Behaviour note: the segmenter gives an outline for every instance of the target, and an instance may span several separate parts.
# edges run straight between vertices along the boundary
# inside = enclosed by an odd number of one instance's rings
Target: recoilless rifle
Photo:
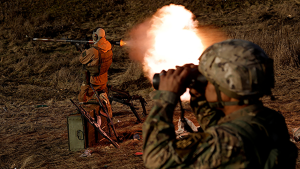
[[[56,39],[40,38],[35,38],[31,39],[34,41],[51,42],[69,42],[74,45],[75,45],[76,49],[80,51],[84,50],[82,49],[86,49],[90,48],[90,44],[94,44],[94,41],[89,39],[86,35],[85,39],[81,40],[67,39],[69,38],[65,39]],[[125,43],[122,39],[119,41],[108,41],[113,45],[117,45],[122,47],[122,46],[126,45],[126,41]],[[82,46],[84,47],[81,47]]]

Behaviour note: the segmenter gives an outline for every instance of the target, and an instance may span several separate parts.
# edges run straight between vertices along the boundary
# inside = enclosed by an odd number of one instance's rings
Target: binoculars
[[[197,68],[193,68],[191,72],[188,79],[188,84],[187,88],[193,88],[197,90],[198,92],[202,92],[204,91],[208,81],[207,81],[206,77],[199,72]],[[153,77],[152,82],[154,89],[158,90],[160,81],[160,75],[159,73],[155,73]]]

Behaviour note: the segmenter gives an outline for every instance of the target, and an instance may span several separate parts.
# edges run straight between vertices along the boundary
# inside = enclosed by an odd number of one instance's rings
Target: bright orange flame
[[[170,6],[166,6],[160,9],[152,18],[152,27],[148,33],[148,36],[154,37],[154,42],[145,55],[144,62],[144,69],[147,74],[151,80],[154,74],[154,73],[158,73],[164,69],[175,69],[175,65],[182,65],[186,63],[191,63],[198,64],[198,59],[200,55],[203,51],[203,46],[200,38],[197,34],[197,30],[196,27],[198,23],[191,18],[193,18],[193,14],[182,6],[176,5],[171,4]]]
[[[201,38],[204,34],[197,28],[198,24],[198,21],[194,20],[194,15],[183,6],[171,4],[160,9],[149,19],[138,25],[132,30],[130,36],[131,38],[126,45],[130,48],[129,54],[131,58],[142,62],[144,71],[150,80],[152,80],[154,74],[163,71],[161,70],[175,69],[175,65],[181,66],[187,63],[191,63],[198,64],[198,59],[204,49]],[[190,97],[187,92],[180,98],[187,101]],[[206,48],[208,43],[205,43]]]
[[[125,45],[126,45],[126,41],[125,43],[121,38],[120,43],[120,45],[121,47]]]

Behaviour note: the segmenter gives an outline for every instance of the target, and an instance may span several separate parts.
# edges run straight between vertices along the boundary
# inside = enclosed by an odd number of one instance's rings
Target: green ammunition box
[[[81,114],[71,114],[71,115],[67,117],[68,135],[69,150],[72,151],[78,151],[86,148],[86,144],[85,127],[84,120]]]
[[[105,138],[99,133],[98,133],[96,129],[79,113],[75,114],[72,114],[67,117],[68,135],[69,150],[72,151],[80,151],[80,150],[99,145],[100,140],[102,140]],[[99,106],[95,106],[93,105],[86,108],[86,111],[88,111],[91,117],[95,118],[97,122],[96,112],[99,112]],[[110,132],[107,126],[107,117],[102,114],[99,120],[101,120],[101,127],[105,132],[110,133]]]

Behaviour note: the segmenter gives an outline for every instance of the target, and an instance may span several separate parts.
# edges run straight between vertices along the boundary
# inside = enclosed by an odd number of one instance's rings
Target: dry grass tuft
[[[126,72],[118,77],[119,78],[115,78],[121,83],[127,82],[129,81],[133,81],[138,79],[143,76],[143,72],[142,65],[138,62],[136,62],[132,61],[129,65]]]
[[[235,39],[243,39],[251,41],[257,44],[262,47],[269,56],[274,59],[274,62],[275,70],[283,69],[289,67],[299,68],[299,53],[300,45],[298,37],[290,35],[290,31],[284,28],[276,31],[267,30],[263,30],[259,32],[253,31],[243,32],[245,31],[228,31],[229,33],[229,37]]]
[[[24,169],[29,162],[30,164],[30,160],[31,162],[34,157],[35,156],[29,156],[29,157],[25,159],[20,169]]]

